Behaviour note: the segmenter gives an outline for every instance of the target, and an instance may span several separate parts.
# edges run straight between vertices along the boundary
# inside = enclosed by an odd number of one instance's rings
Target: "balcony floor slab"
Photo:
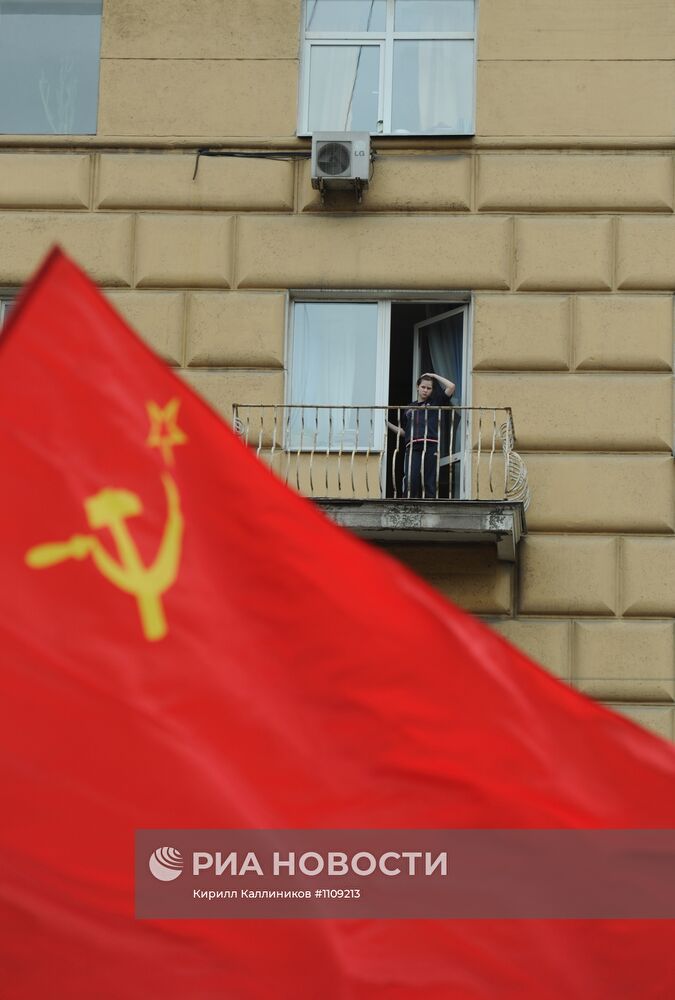
[[[359,500],[315,499],[314,502],[331,520],[362,538],[384,544],[421,543],[469,544],[482,543],[496,544],[499,559],[516,563],[518,543],[522,535],[527,534],[523,502],[493,501],[427,500]]]

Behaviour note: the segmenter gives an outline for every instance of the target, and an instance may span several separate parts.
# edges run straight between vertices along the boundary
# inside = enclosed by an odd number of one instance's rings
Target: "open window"
[[[304,0],[304,33],[299,134],[321,131],[360,131],[392,135],[474,134],[475,51],[475,0]]]
[[[404,496],[405,446],[401,436],[387,429],[387,420],[399,426],[408,407],[416,402],[418,376],[431,371],[455,383],[456,389],[451,400],[439,389],[432,402],[440,409],[440,442],[438,450],[438,497],[447,499],[465,496],[470,485],[463,483],[462,456],[466,454],[466,428],[459,410],[450,410],[466,402],[468,351],[468,303],[449,300],[428,302],[406,301],[315,301],[299,299],[293,303],[285,441],[287,450],[332,453],[380,453],[383,457],[380,467],[380,496],[392,498]]]
[[[452,381],[456,387],[452,398],[448,398],[437,385],[432,402],[439,407],[438,494],[441,498],[456,498],[467,495],[471,485],[463,480],[467,470],[462,464],[462,456],[466,453],[468,427],[465,423],[460,407],[467,402],[465,387],[468,383],[468,303],[429,302],[390,303],[391,324],[388,403],[398,421],[398,407],[416,402],[418,376],[428,372],[438,374]],[[396,435],[390,433],[388,441],[389,456],[386,495],[390,497],[404,493],[405,452],[397,446]]]
[[[367,293],[332,291],[291,294],[285,404],[234,404],[235,427],[246,443],[290,486],[315,501],[332,520],[362,537],[383,543],[496,544],[499,559],[515,562],[519,539],[526,530],[525,515],[529,498],[526,467],[515,449],[514,419],[508,405],[473,407],[470,395],[470,296],[432,293],[425,299],[404,291],[385,300],[366,297]],[[427,384],[424,401],[415,382],[428,371],[448,381],[428,380],[439,389],[434,402]],[[451,381],[456,386],[452,399],[443,393]],[[422,438],[414,415],[421,415]],[[429,453],[433,457],[431,471],[426,464]]]

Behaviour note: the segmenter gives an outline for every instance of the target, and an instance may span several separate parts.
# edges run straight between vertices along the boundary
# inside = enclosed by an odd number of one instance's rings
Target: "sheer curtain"
[[[358,69],[360,46],[312,45],[310,61],[310,98],[308,131],[346,131],[350,129],[353,115],[353,97]]]
[[[358,39],[352,44],[311,44],[310,50],[308,131],[374,131],[378,122],[379,81],[379,46],[362,44]],[[307,5],[306,32],[335,32],[338,36],[347,32],[361,32],[366,39],[370,30],[384,30],[386,9],[384,0],[312,0]]]
[[[306,31],[359,32],[373,30],[384,30],[386,21],[386,0],[308,0],[306,11]]]
[[[464,392],[463,381],[463,344],[464,310],[462,312],[431,325],[427,329],[427,342],[433,371],[453,381],[456,387],[452,400],[444,400],[456,406],[462,405]],[[452,436],[451,461],[456,461],[462,454],[465,421],[460,413],[453,413],[449,419],[443,421],[443,431],[442,454],[448,454],[450,446],[450,419],[452,420]],[[460,484],[456,482],[455,489]]]
[[[418,42],[418,60],[419,130],[424,132],[456,127],[460,117],[458,81],[453,59],[455,48],[453,42],[443,41]]]
[[[22,134],[60,134],[95,133],[96,127],[102,0],[0,0],[0,91],[6,98],[0,105],[0,132]]]
[[[458,405],[463,396],[462,371],[463,313],[455,315],[428,327],[428,344],[433,371],[445,376],[455,383],[456,389],[452,401]]]
[[[395,0],[395,31],[406,31],[471,32],[474,28],[475,0]]]
[[[347,404],[355,402],[355,377],[357,370],[357,346],[356,331],[344,328],[339,314],[334,304],[312,303],[298,303],[295,310],[302,314],[297,317],[294,343],[294,383],[293,402],[314,404],[336,402]]]
[[[471,124],[473,101],[473,42],[469,40],[404,40],[394,42],[394,76],[392,122],[393,131],[404,133],[462,132],[467,130]]]
[[[466,131],[470,124],[473,102],[473,40],[421,40],[396,40],[394,48],[395,105],[393,109],[394,131],[408,132]],[[419,3],[396,3],[396,30],[416,31],[421,33],[439,31],[473,31],[474,7],[465,0],[425,0]]]
[[[350,448],[357,444],[365,444],[367,429],[362,412],[358,436],[356,413],[341,407],[369,404],[375,401],[377,364],[377,326],[378,308],[376,303],[296,303],[295,310],[290,403],[309,405],[309,410],[298,410],[291,411],[291,447]],[[323,405],[332,409],[311,409]]]

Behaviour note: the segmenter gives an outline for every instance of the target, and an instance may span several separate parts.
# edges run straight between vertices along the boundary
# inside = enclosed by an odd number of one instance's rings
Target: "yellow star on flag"
[[[151,424],[147,442],[148,446],[160,448],[165,465],[174,466],[173,447],[187,442],[188,437],[177,424],[178,411],[180,406],[179,398],[173,398],[163,408],[153,401],[148,401],[146,405]]]

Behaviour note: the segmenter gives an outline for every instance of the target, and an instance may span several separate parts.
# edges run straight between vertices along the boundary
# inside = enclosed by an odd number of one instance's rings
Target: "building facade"
[[[365,452],[386,453],[381,407],[410,403],[415,375],[434,361],[425,348],[438,333],[464,414],[464,469],[447,485],[445,504],[490,502],[488,465],[492,448],[498,479],[504,472],[503,418],[484,417],[483,454],[477,455],[480,412],[510,412],[531,491],[526,533],[506,559],[495,538],[408,530],[403,517],[385,547],[448,597],[479,616],[565,681],[666,737],[675,738],[673,386],[675,7],[670,0],[319,0],[119,0],[37,3],[0,1],[0,65],[13,95],[0,117],[0,306],[3,312],[53,242],[70,252],[152,347],[229,421],[235,404],[256,423],[262,405],[278,407],[281,462],[289,462],[294,417],[286,406],[369,404],[367,442],[352,421],[345,503],[370,497],[361,475]],[[370,132],[373,155],[368,190],[319,191],[312,186],[311,132]],[[305,492],[334,496],[335,457],[324,424],[316,448],[299,447],[290,478]],[[311,451],[330,453],[313,477],[307,466]],[[269,461],[274,430],[264,425],[258,439]],[[379,497],[395,500],[378,470]]]

